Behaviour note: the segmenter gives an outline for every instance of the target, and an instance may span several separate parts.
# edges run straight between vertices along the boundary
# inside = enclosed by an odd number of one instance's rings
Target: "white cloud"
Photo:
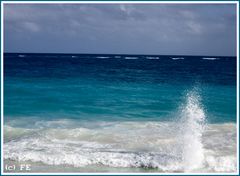
[[[22,27],[31,32],[39,32],[40,31],[40,27],[36,24],[32,22],[25,22],[21,24],[24,26]]]
[[[203,30],[203,29],[202,25],[193,21],[189,21],[188,23],[187,21],[187,25],[191,33],[196,34],[202,34]]]
[[[188,10],[184,10],[180,12],[183,16],[183,17],[194,20],[195,18],[196,20],[196,14],[193,12]]]
[[[128,15],[130,15],[134,9],[131,5],[120,4],[120,6],[119,6],[121,11],[127,14]]]

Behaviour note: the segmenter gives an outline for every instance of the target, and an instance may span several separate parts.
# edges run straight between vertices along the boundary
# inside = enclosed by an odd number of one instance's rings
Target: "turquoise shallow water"
[[[44,164],[44,169],[48,165],[76,167],[95,166],[130,168],[156,168],[160,172],[208,171],[213,172],[232,172],[236,170],[236,57],[168,56],[85,55],[44,54],[4,54],[4,128],[5,154],[4,159],[16,162],[35,162]],[[199,159],[191,160],[192,156]]]
[[[57,80],[13,80],[5,82],[6,91],[5,112],[6,116],[17,117],[25,117],[38,116],[45,119],[64,118],[84,119],[121,120],[167,120],[174,117],[171,116],[183,102],[187,91],[192,89],[195,85],[170,85],[165,83],[154,85],[147,85],[136,83],[123,83],[113,84],[95,81],[88,81],[79,79]],[[201,96],[204,108],[208,114],[208,121],[217,123],[224,122],[232,122],[236,121],[236,108],[235,104],[236,95],[234,86],[226,86],[197,84]]]

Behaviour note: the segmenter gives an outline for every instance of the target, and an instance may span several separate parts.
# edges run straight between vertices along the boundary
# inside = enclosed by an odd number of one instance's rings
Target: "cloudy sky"
[[[29,52],[52,53],[98,53],[139,54],[155,54],[186,55],[236,55],[236,6],[233,4],[4,4],[4,52]]]

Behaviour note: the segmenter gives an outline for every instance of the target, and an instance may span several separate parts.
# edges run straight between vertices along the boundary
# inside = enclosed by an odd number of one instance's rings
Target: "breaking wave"
[[[143,122],[139,121],[124,122],[120,121],[110,122],[99,121],[86,123],[77,121],[70,120],[42,121],[37,123],[31,128],[16,127],[9,125],[5,125],[4,130],[4,159],[22,162],[26,161],[39,162],[49,165],[67,165],[77,167],[81,167],[93,165],[122,168],[156,168],[158,172],[236,172],[237,165],[236,156],[236,124],[232,123],[220,124],[206,124],[206,114],[201,103],[201,97],[196,90],[187,92],[185,102],[180,106],[178,114],[180,119],[166,122],[154,121]]]

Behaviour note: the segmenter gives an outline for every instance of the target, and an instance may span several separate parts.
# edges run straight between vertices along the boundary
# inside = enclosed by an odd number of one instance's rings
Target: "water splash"
[[[205,113],[200,102],[201,98],[197,90],[193,90],[187,93],[186,99],[186,103],[181,109],[181,121],[182,129],[181,133],[182,137],[182,156],[183,168],[185,172],[187,172],[195,170],[200,168],[203,167],[204,155],[204,151],[202,141],[202,135],[204,131],[205,127]]]

